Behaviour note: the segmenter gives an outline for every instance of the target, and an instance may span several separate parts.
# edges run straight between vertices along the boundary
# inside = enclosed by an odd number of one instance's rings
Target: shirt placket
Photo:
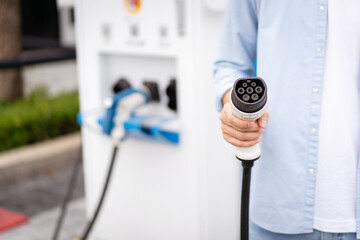
[[[321,94],[323,78],[324,62],[324,54],[326,38],[327,15],[328,5],[327,0],[318,0],[317,8],[316,37],[315,41],[314,58],[313,79],[309,91],[311,91],[310,119],[308,132],[309,136],[309,155],[307,169],[307,182],[305,202],[306,206],[306,229],[313,229],[314,207],[315,199],[317,166],[318,154],[318,131],[321,113]]]

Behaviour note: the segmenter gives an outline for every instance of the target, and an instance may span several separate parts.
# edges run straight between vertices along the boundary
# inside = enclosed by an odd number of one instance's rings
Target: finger
[[[230,104],[228,103],[226,103],[219,117],[222,122],[223,123],[231,126],[240,131],[248,131],[250,132],[259,130],[259,126],[257,121],[255,121],[243,120],[237,117],[232,113]]]
[[[239,140],[244,141],[248,141],[255,140],[260,137],[263,131],[263,129],[259,129],[258,131],[252,132],[247,132],[239,131],[235,129],[230,126],[226,125],[222,125],[222,132],[231,136]]]
[[[241,141],[227,134],[223,134],[224,139],[231,144],[237,147],[250,147],[260,142],[260,140],[259,138],[255,140],[249,141]]]
[[[231,128],[224,127],[223,129],[223,133],[230,135],[232,137],[237,139],[241,141],[250,141],[258,139],[261,135],[263,130],[262,129],[256,132],[244,132],[236,131],[235,129]]]
[[[253,121],[249,121],[243,120],[235,116],[231,111],[229,113],[228,111],[225,113],[224,122],[227,124],[232,126],[237,129],[242,130],[248,129],[257,124]]]
[[[269,118],[269,113],[267,109],[266,111],[257,121],[261,128],[265,129],[267,125]]]
[[[247,129],[243,129],[243,131],[250,132],[254,132],[259,131],[260,127],[257,121],[249,121],[249,127]]]
[[[225,119],[220,118],[220,119],[222,123],[223,124],[233,128],[238,131],[249,132],[255,132],[259,131],[260,128],[257,122],[258,121],[247,121],[248,123],[248,127],[246,128],[240,128],[237,126],[232,124],[228,121]]]
[[[242,128],[237,125],[235,125],[231,122],[226,119],[224,119],[221,117],[220,116],[221,123],[228,126],[233,128],[238,131],[249,132],[255,132],[259,131],[260,127],[258,123],[255,121],[247,121],[247,127]]]
[[[251,125],[248,121],[242,120],[238,118],[232,113],[230,103],[226,103],[223,108],[219,117],[221,121],[238,129],[246,129]]]
[[[239,140],[244,141],[252,141],[257,139],[260,138],[262,132],[258,131],[259,132],[240,132],[236,131],[238,132],[233,132],[233,134],[229,134],[233,137]]]

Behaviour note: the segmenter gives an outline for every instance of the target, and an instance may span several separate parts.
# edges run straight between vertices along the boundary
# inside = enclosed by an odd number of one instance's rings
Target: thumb
[[[258,124],[259,124],[261,128],[265,129],[267,125],[269,117],[269,113],[267,109],[266,111],[258,120]]]

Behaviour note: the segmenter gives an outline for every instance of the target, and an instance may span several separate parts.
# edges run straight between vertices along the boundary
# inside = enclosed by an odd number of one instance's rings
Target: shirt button
[[[315,169],[309,169],[308,172],[309,174],[313,175],[315,171],[313,170]]]
[[[320,48],[317,48],[317,52],[320,53],[322,52],[322,48],[318,47]]]
[[[324,6],[320,6],[319,8],[320,12],[324,12],[325,11],[325,7]]]
[[[312,134],[316,134],[317,130],[316,128],[312,128],[311,132]]]
[[[313,93],[318,93],[319,91],[319,89],[317,88],[313,88]]]

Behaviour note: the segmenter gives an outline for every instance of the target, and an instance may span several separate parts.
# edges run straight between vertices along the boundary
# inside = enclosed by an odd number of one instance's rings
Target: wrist
[[[223,105],[224,105],[230,101],[230,94],[232,89],[229,89],[224,95],[222,99],[222,101]]]

